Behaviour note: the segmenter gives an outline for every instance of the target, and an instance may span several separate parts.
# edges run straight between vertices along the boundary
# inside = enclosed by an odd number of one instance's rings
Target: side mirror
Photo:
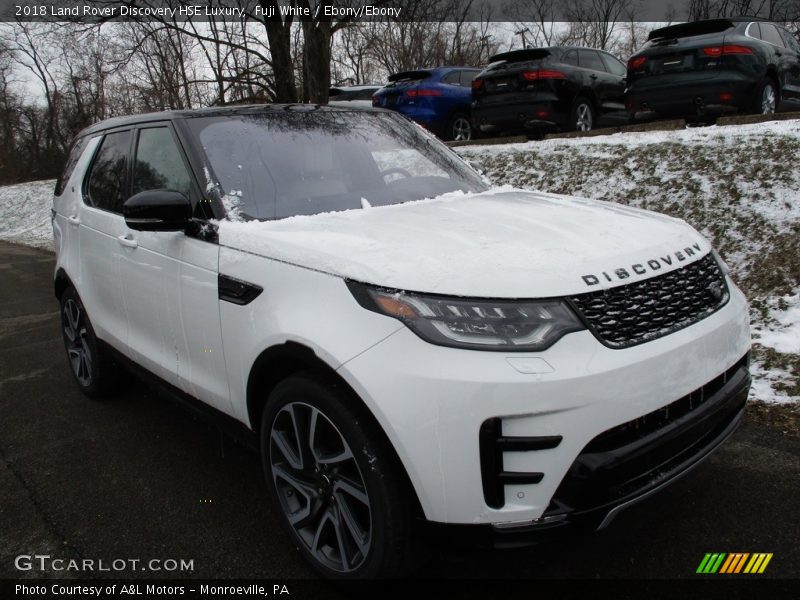
[[[123,213],[127,226],[132,229],[142,231],[180,231],[185,229],[191,217],[192,211],[191,203],[182,193],[171,190],[160,189],[140,192],[129,198],[123,205]]]

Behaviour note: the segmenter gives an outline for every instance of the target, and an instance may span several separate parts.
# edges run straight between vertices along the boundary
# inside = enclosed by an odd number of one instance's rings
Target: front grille
[[[612,348],[625,348],[661,337],[688,326],[708,316],[723,306],[730,297],[724,275],[710,252],[704,258],[677,270],[639,282],[571,297],[571,302],[582,317],[587,326],[600,341]]]

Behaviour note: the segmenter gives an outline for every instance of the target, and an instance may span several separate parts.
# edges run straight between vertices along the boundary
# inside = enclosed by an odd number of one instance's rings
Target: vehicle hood
[[[432,199],[396,205],[294,217],[270,222],[219,222],[219,245],[350,279],[396,289],[461,296],[499,298],[536,298],[568,295],[622,285],[674,270],[701,258],[711,250],[709,243],[682,220],[610,203],[506,188],[475,194],[454,193]]]

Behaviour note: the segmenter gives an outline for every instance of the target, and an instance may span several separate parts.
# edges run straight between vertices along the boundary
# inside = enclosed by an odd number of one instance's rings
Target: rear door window
[[[126,174],[127,158],[130,147],[131,134],[130,130],[109,133],[104,137],[91,169],[86,188],[90,205],[101,209],[120,214],[122,213],[122,205],[127,198],[126,189]]]
[[[599,54],[593,50],[578,50],[579,60],[579,66],[591,70],[604,72],[605,68]]]
[[[562,62],[567,65],[578,66],[578,55],[576,50],[570,50],[564,54],[562,58]]]
[[[447,84],[461,86],[461,71],[454,71],[449,73],[448,73],[442,78],[442,82]]]
[[[476,78],[480,71],[470,70],[461,71],[461,85],[465,87],[471,87],[472,81]]]
[[[625,76],[627,72],[626,66],[614,57],[606,53],[600,52],[599,54],[602,60],[605,65],[607,71],[615,75],[621,76]]]
[[[760,23],[761,39],[779,47],[785,47],[781,36],[777,28],[773,25],[769,23]]]
[[[169,128],[167,126],[142,129],[139,132],[134,169],[132,192],[134,194],[144,191],[162,189],[178,191],[189,197],[191,183],[191,179],[179,149],[176,144]]]

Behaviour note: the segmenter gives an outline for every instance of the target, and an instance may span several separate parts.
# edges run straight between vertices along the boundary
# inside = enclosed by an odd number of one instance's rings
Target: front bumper
[[[605,528],[625,509],[646,499],[679,479],[697,466],[732,435],[740,423],[750,384],[746,356],[710,386],[718,390],[705,398],[700,391],[694,394],[694,400],[702,398],[701,403],[665,428],[623,445],[597,452],[585,449],[576,460],[542,518],[530,522],[481,525],[432,524],[429,533],[465,544],[499,548],[515,548],[533,545],[570,533],[588,532]],[[650,464],[634,466],[637,476],[625,480],[626,466],[643,461]],[[569,496],[578,506],[570,506],[563,501]],[[601,434],[589,445],[600,443],[605,434]],[[688,399],[682,399],[673,404],[678,405]],[[614,481],[615,470],[618,481]]]
[[[713,449],[724,431],[715,437],[683,438],[689,424],[674,425],[678,438],[661,430],[652,446],[644,446],[650,439],[616,450],[629,471],[615,469],[607,456],[589,456],[595,474],[621,488],[605,499],[600,491],[615,487],[609,484],[575,490],[574,475],[587,468],[587,450],[602,434],[643,418],[691,395],[729,371],[749,351],[750,341],[747,305],[741,293],[730,281],[731,298],[725,306],[702,321],[662,338],[627,349],[615,350],[603,346],[588,330],[569,334],[544,353],[519,355],[461,350],[429,345],[405,327],[340,367],[340,373],[365,401],[386,432],[408,473],[427,520],[455,524],[490,524],[510,535],[514,529],[582,520],[602,522],[611,511],[679,475]],[[499,437],[523,439],[540,448],[526,448],[510,442],[502,450],[502,469],[494,468],[491,480],[486,470],[485,423],[494,423]],[[487,486],[496,486],[498,473],[509,473],[501,478],[502,502],[487,493]],[[746,390],[736,388],[734,404],[746,398]],[[736,415],[726,412],[728,423],[714,423],[735,426]],[[628,455],[645,456],[644,467]],[[640,476],[631,489],[622,488],[631,479]],[[645,463],[663,456],[658,464]]]

